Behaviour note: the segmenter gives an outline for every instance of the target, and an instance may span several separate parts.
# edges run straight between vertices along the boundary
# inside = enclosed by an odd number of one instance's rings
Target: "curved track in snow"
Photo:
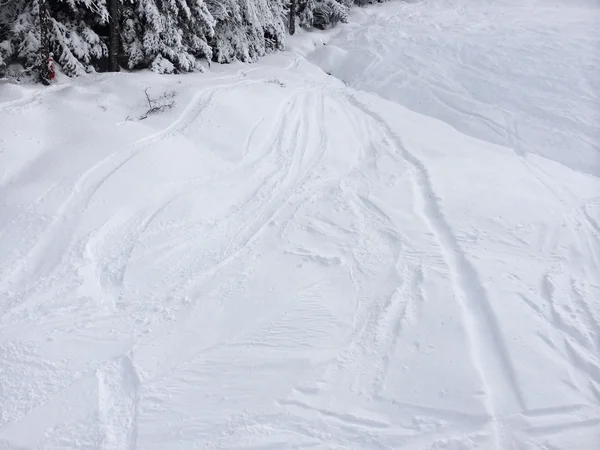
[[[122,450],[274,448],[439,449],[595,449],[600,439],[600,179],[537,155],[533,145],[523,144],[520,114],[513,114],[505,127],[514,131],[506,148],[470,137],[444,123],[345,84],[298,56],[280,53],[251,68],[224,68],[224,73],[166,78],[150,74],[97,76],[66,83],[46,92],[11,86],[0,106],[0,193],[0,449],[79,448]],[[317,59],[351,57],[356,48],[342,46],[347,33],[356,43],[360,31],[375,60],[363,65],[361,82],[375,90],[388,75],[385,66],[398,19],[435,26],[431,15],[469,16],[452,2],[429,2],[367,9],[361,29],[348,25]],[[142,121],[145,86],[155,95],[175,90],[175,108]],[[436,59],[421,74],[450,70]],[[489,119],[476,108],[469,109],[480,125]]]

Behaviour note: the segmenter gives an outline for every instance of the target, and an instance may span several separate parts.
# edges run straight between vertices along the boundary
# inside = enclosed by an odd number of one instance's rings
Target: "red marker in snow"
[[[56,75],[55,72],[54,62],[52,54],[49,56],[48,63],[48,70],[49,78],[51,81],[54,80]]]

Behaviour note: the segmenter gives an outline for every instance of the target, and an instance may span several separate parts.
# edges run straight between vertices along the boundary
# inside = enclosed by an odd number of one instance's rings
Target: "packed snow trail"
[[[61,82],[49,89],[4,84],[0,94],[0,449],[95,449],[128,450],[272,448],[515,449],[597,449],[600,436],[600,180],[593,175],[539,156],[528,146],[527,154],[471,137],[446,124],[345,84],[296,54],[284,52],[252,66],[225,66],[206,74],[166,77],[145,73],[90,76]],[[394,9],[389,5],[365,10],[362,17],[373,49],[379,44],[413,4]],[[175,107],[144,119],[146,86],[153,97],[174,91]],[[355,48],[340,46],[349,25],[314,59],[349,56]],[[381,26],[379,11],[387,11],[388,28]]]

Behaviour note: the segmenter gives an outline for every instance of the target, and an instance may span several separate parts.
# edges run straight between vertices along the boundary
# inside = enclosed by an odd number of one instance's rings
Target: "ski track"
[[[524,408],[524,403],[511,360],[507,352],[497,320],[477,273],[460,248],[451,228],[446,221],[441,210],[426,167],[412,154],[404,146],[400,140],[387,125],[385,120],[360,103],[354,97],[349,97],[350,103],[366,115],[371,117],[380,125],[394,147],[411,166],[414,178],[414,190],[422,209],[423,219],[436,237],[449,269],[453,275],[455,294],[462,308],[474,356],[473,361],[481,365],[479,369],[486,392],[489,412],[493,425],[496,443],[496,448],[505,448],[506,442],[505,437],[501,435],[501,417]],[[493,392],[501,385],[501,394]],[[501,401],[509,403],[500,406]]]
[[[155,134],[139,140],[133,147],[126,151],[118,151],[114,152],[91,167],[75,182],[72,192],[57,210],[49,224],[16,266],[0,282],[0,290],[8,291],[11,285],[18,285],[23,283],[25,279],[37,278],[45,275],[53,268],[42,255],[56,255],[55,258],[60,258],[64,253],[69,243],[65,240],[73,232],[77,225],[79,212],[86,209],[90,201],[102,186],[123,167],[131,161],[141,152],[148,148],[174,136],[182,133],[201,116],[203,111],[211,104],[213,98],[217,92],[239,89],[262,81],[241,81],[229,85],[219,86],[197,94],[190,102],[187,107],[176,120],[163,130]],[[2,309],[1,314],[6,314],[12,306]]]
[[[197,190],[209,185],[217,179],[244,175],[260,161],[260,156],[255,159],[246,162],[247,158],[235,169],[217,174],[213,178],[197,182],[185,183],[182,189],[178,189],[176,195],[170,195],[167,201],[162,200],[157,202],[157,206],[149,208],[151,212],[147,217],[134,222],[138,225],[131,227],[127,233],[131,237],[127,240],[131,243],[124,252],[118,254],[118,259],[111,264],[107,261],[103,263],[104,268],[100,270],[105,271],[107,280],[111,280],[113,290],[120,292],[123,288],[123,282],[129,259],[136,247],[136,243],[139,238],[151,224],[156,217],[172,203],[183,196],[192,194]],[[216,92],[212,91],[208,94],[199,95],[179,118],[163,132],[153,136],[149,140],[164,139],[182,132],[195,121],[199,119],[201,113],[211,102]],[[242,222],[243,212],[253,208],[250,200],[247,204],[240,206],[238,210],[228,215],[227,219],[219,224],[218,229],[228,229],[229,223]],[[278,112],[277,117],[284,117],[295,103],[291,102],[293,95],[283,101],[284,109]],[[109,269],[108,265],[117,266],[117,269]],[[245,86],[249,83],[242,83],[238,87]],[[215,233],[214,239],[218,238],[219,234]],[[274,129],[280,130],[277,124]],[[262,147],[269,148],[266,144]]]
[[[303,188],[312,175],[311,170],[317,166],[324,155],[326,143],[321,133],[314,156],[303,169],[302,164],[305,157],[309,127],[313,122],[306,113],[314,109],[310,107],[310,97],[316,96],[318,104],[322,102],[320,91],[313,94],[303,93],[303,103],[298,103],[299,98],[289,102],[285,110],[278,118],[286,118],[283,122],[276,121],[271,133],[273,137],[261,146],[275,149],[273,153],[282,169],[265,179],[250,201],[228,215],[227,222],[247,224],[242,228],[235,230],[232,234],[237,237],[232,240],[224,239],[225,245],[219,250],[216,261],[199,271],[202,277],[191,277],[181,285],[176,287],[176,291],[185,293],[193,298],[200,298],[204,283],[219,277],[219,272],[243,254],[251,254],[255,243],[260,237],[286,208],[297,209],[310,198],[311,190]],[[195,314],[184,316],[171,327],[143,344],[143,348],[162,341],[184,342],[195,329]],[[168,370],[172,371],[185,361],[199,354],[197,350],[184,350],[175,358],[165,355],[165,359],[169,360]],[[305,116],[289,115],[288,111],[303,111]],[[160,370],[147,377],[165,376]],[[209,347],[201,352],[214,349]],[[286,152],[286,148],[293,149]]]
[[[0,113],[17,114],[29,110],[33,110],[35,106],[40,106],[42,103],[43,95],[47,95],[49,93],[55,93],[60,92],[68,88],[68,85],[49,86],[45,91],[35,90],[28,95],[24,95],[20,98],[8,101],[0,102]]]

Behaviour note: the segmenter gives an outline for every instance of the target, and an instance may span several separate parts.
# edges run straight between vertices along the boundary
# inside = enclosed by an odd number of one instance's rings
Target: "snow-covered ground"
[[[426,0],[406,4],[395,2],[354,13],[354,23],[325,34],[330,42],[305,58],[293,52],[269,56],[258,64],[218,67],[203,75],[104,74],[62,81],[49,88],[0,84],[0,449],[98,449],[125,450],[314,448],[333,449],[597,449],[600,443],[600,169],[598,160],[600,59],[591,51],[598,38],[598,8],[591,2]],[[145,88],[149,95],[174,106],[140,121],[147,110]],[[315,34],[296,37],[291,48],[303,50]]]
[[[597,176],[600,170],[600,0],[416,0],[396,2],[363,12],[356,10],[352,22],[332,44],[342,49],[332,58],[328,52],[317,52],[312,59],[325,62],[331,72],[354,87],[373,92],[422,113],[445,121],[464,133],[511,148],[518,154],[535,153],[577,170]]]

